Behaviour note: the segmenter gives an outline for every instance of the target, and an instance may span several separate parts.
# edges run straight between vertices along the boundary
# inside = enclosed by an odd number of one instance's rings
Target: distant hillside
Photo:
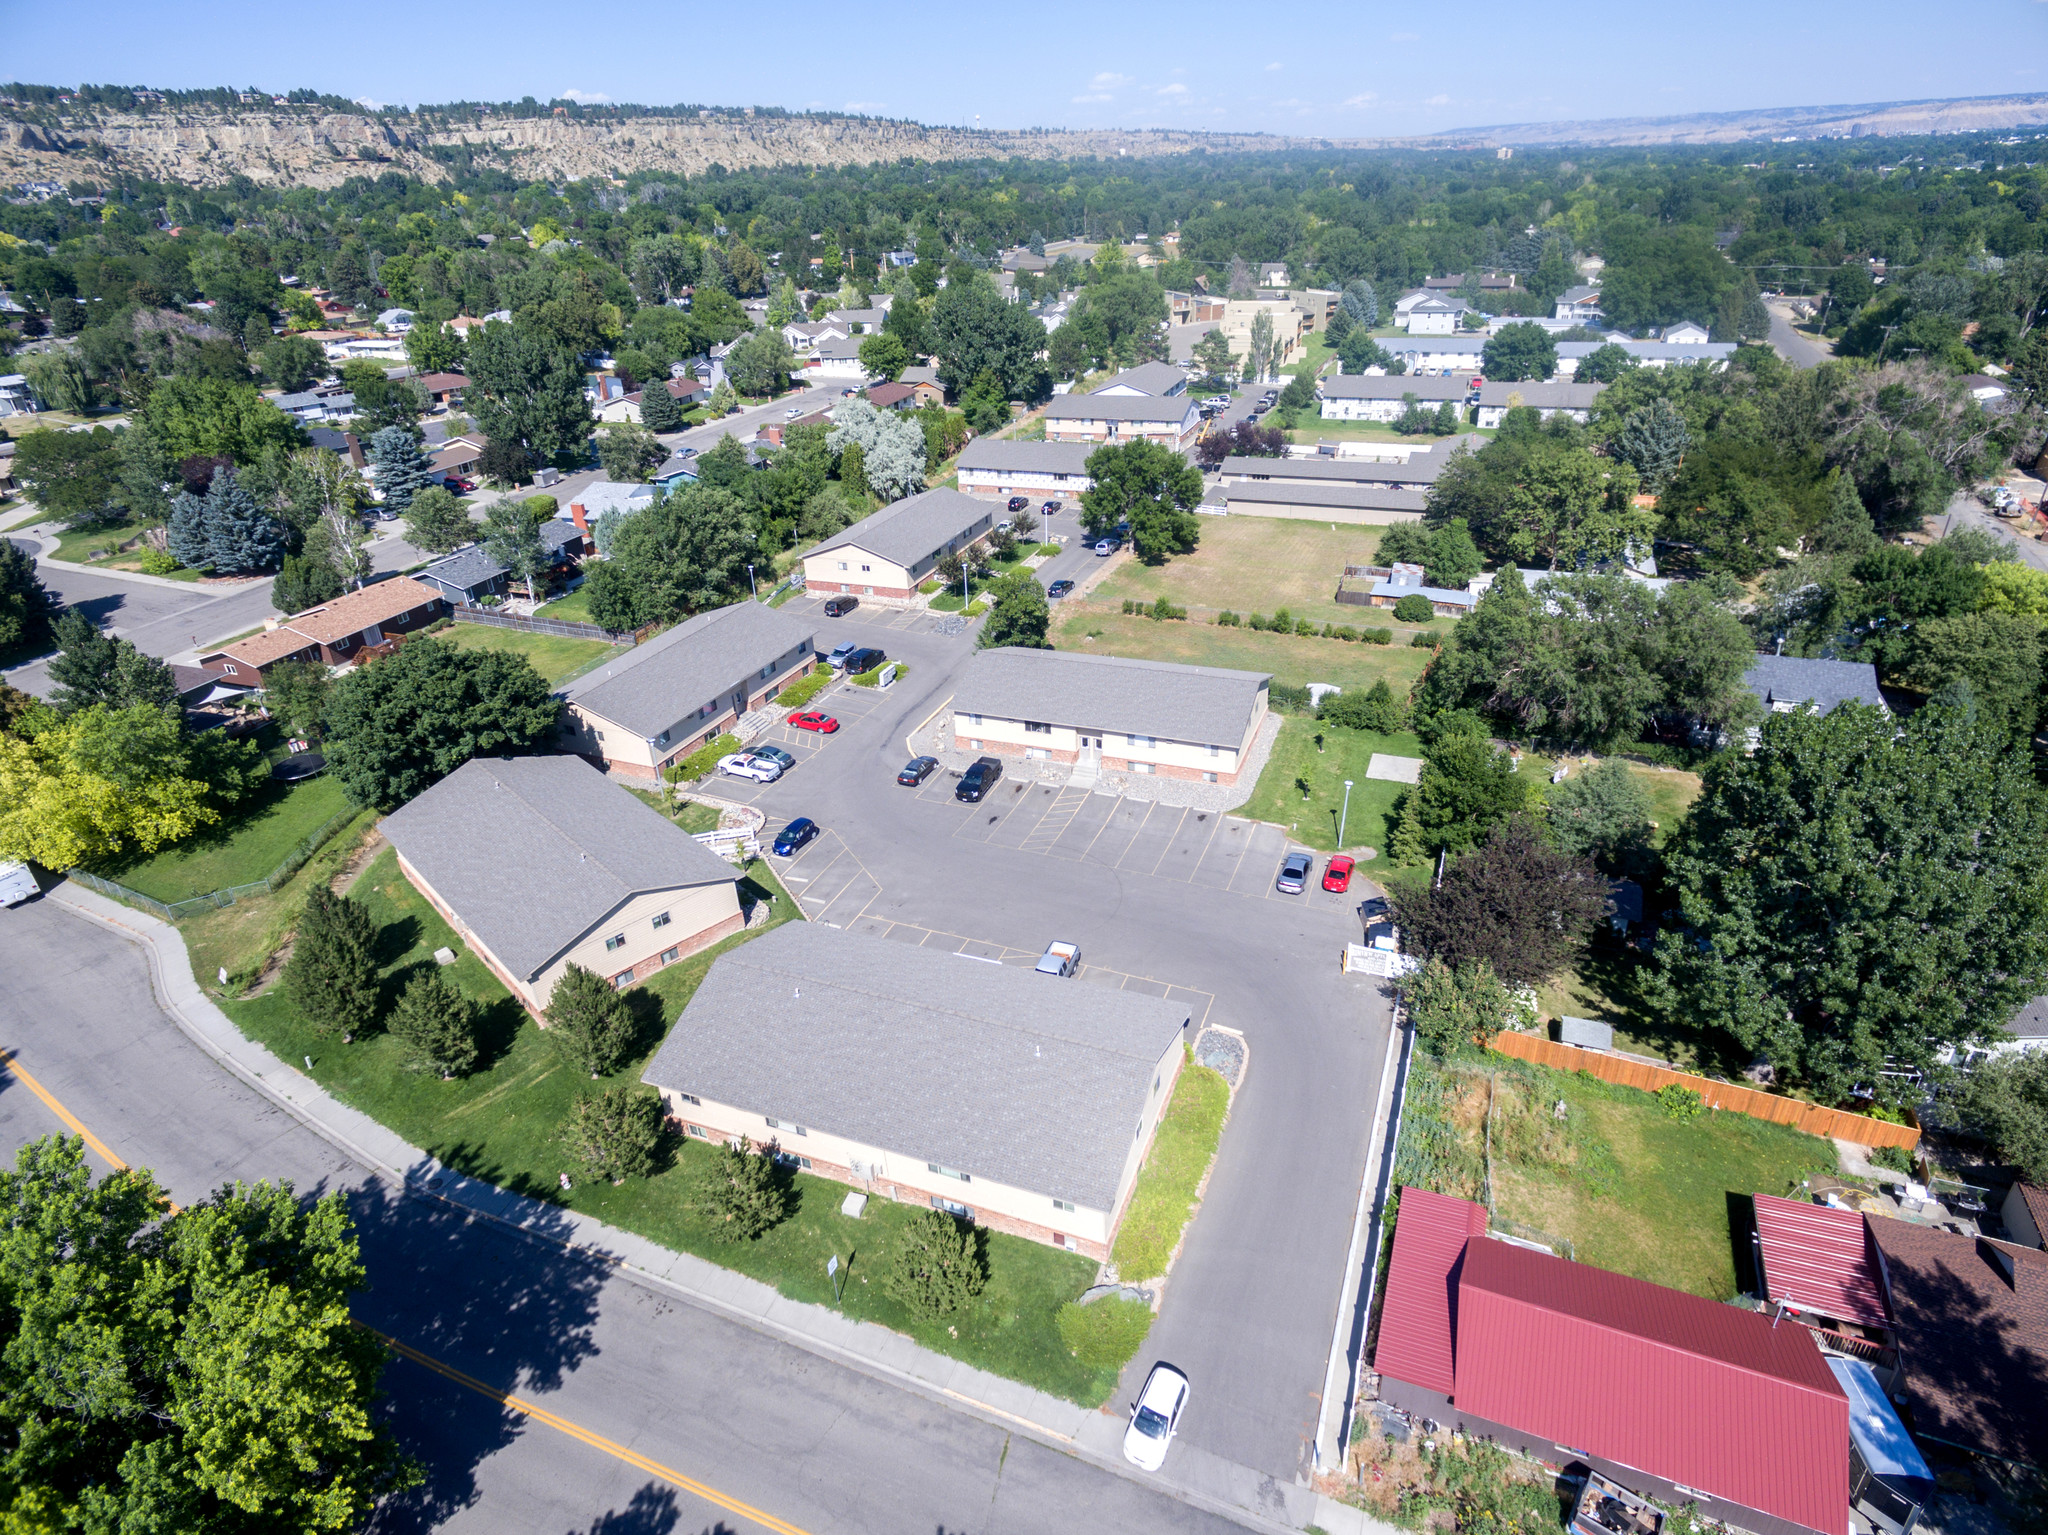
[[[1359,139],[1163,130],[980,131],[865,118],[714,111],[692,116],[530,117],[350,113],[321,103],[116,110],[63,104],[47,107],[0,105],[0,182],[94,180],[115,172],[203,187],[240,175],[262,184],[332,186],[352,176],[394,170],[431,181],[447,178],[451,159],[469,158],[522,179],[562,180],[645,171],[699,174],[715,164],[733,170],[789,165],[835,167],[908,158],[927,161],[1017,157],[1045,159],[1344,149],[1721,143],[1818,136],[1910,135],[1999,130],[2048,123],[2048,94],[1482,127],[1423,137]]]

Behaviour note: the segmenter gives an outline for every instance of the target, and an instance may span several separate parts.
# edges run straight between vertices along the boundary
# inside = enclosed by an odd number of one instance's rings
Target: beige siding
[[[1261,688],[1241,738],[1235,741],[1184,742],[1161,738],[1130,738],[1126,733],[1104,730],[1090,722],[1027,721],[956,712],[954,724],[956,738],[982,740],[986,751],[1007,747],[1025,755],[1042,750],[1053,760],[1072,761],[1083,735],[1101,739],[1103,758],[1151,763],[1162,769],[1195,774],[1214,772],[1225,779],[1235,774],[1254,743],[1267,711],[1267,693]],[[1026,724],[1045,724],[1048,730],[1028,730]]]
[[[823,554],[807,557],[804,564],[807,585],[812,591],[825,590],[837,591],[841,585],[850,585],[855,595],[863,594],[867,588],[898,591],[914,588],[917,582],[910,571],[901,565],[859,549],[843,547]]]
[[[765,668],[757,668],[745,678],[734,677],[718,700],[674,700],[678,710],[688,710],[667,730],[668,740],[652,742],[578,702],[570,700],[564,713],[563,736],[567,750],[625,768],[644,778],[658,776],[658,770],[676,762],[737,718],[732,696],[744,687],[747,708],[758,708],[785,685],[808,673],[817,657],[808,647],[789,651]],[[713,705],[707,712],[700,705],[707,702]]]
[[[640,895],[596,926],[580,941],[538,975],[532,989],[544,1000],[570,962],[607,977],[622,973],[670,948],[688,948],[697,935],[740,914],[736,880]],[[625,940],[617,949],[606,949],[606,940],[616,936]],[[669,922],[657,928],[652,922],[661,913],[669,914]]]

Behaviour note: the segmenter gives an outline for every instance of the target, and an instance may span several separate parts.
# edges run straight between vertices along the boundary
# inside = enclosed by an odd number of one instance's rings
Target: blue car
[[[809,818],[798,818],[787,825],[776,837],[772,845],[773,855],[780,857],[791,857],[820,835],[821,828]]]

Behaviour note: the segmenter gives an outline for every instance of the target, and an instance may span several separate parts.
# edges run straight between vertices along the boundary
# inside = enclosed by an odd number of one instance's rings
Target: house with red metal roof
[[[1549,1463],[1579,1462],[1635,1492],[1674,1505],[1695,1501],[1703,1514],[1763,1535],[1848,1535],[1850,1505],[1849,1402],[1807,1328],[1490,1238],[1482,1206],[1404,1188],[1374,1355],[1382,1399],[1409,1412],[1501,1443]]]
[[[1884,1330],[1890,1328],[1876,1252],[1864,1217],[1860,1212],[1759,1193],[1752,1196],[1763,1292],[1770,1300],[1801,1313],[1802,1319],[1824,1327],[1837,1322]]]

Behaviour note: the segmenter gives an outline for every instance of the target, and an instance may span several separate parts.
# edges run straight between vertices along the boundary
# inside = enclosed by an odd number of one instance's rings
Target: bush
[[[408,1066],[439,1072],[444,1079],[462,1076],[474,1069],[480,1052],[476,1036],[476,1020],[474,1007],[433,969],[425,969],[411,978],[388,1020],[387,1030],[404,1045]]]
[[[982,1293],[988,1279],[979,1234],[972,1225],[936,1208],[916,1213],[891,1252],[882,1288],[923,1320],[934,1320],[951,1314]]]
[[[1345,642],[1357,642],[1361,637],[1359,632],[1356,628],[1346,625],[1334,626],[1332,637]]]
[[[560,1137],[566,1151],[592,1175],[617,1183],[631,1177],[648,1177],[660,1169],[666,1134],[659,1097],[622,1085],[579,1095],[563,1123]]]
[[[746,1137],[720,1145],[713,1165],[704,1176],[701,1195],[705,1211],[717,1222],[713,1234],[718,1240],[731,1243],[755,1240],[779,1224],[790,1211],[790,1192],[787,1179],[769,1151],[755,1151]]]
[[[1365,643],[1380,645],[1390,645],[1393,637],[1393,629],[1386,627],[1374,627],[1361,630],[1359,637]]]
[[[1097,1369],[1119,1369],[1137,1354],[1149,1332],[1154,1313],[1146,1303],[1108,1295],[1086,1306],[1073,1301],[1061,1307],[1055,1320],[1062,1341],[1081,1363]]]
[[[1318,627],[1309,620],[1304,619],[1294,622],[1294,633],[1300,637],[1318,637],[1320,633]]]
[[[672,782],[701,778],[713,771],[719,759],[740,749],[741,743],[736,735],[725,733],[714,738],[671,768]]]
[[[1399,599],[1393,609],[1396,620],[1405,623],[1428,623],[1436,614],[1430,599],[1417,594],[1410,594]]]
[[[1871,1165],[1911,1176],[1915,1171],[1912,1156],[1905,1148],[1897,1146],[1886,1146],[1873,1149],[1868,1159]]]
[[[140,553],[140,567],[143,573],[159,576],[166,576],[182,568],[180,562],[166,551],[149,548]]]
[[[1677,1083],[1671,1083],[1657,1090],[1653,1095],[1667,1119],[1683,1123],[1697,1119],[1704,1111],[1704,1101],[1701,1093]]]
[[[1267,627],[1273,632],[1283,634],[1293,633],[1294,624],[1293,618],[1287,609],[1282,608],[1276,611],[1270,620]]]
[[[1133,614],[1135,603],[1130,599],[1127,598],[1122,600],[1120,610],[1123,615],[1128,616]]]
[[[1275,710],[1291,712],[1309,712],[1314,705],[1307,686],[1296,686],[1274,682],[1269,685],[1269,707]]]
[[[809,674],[783,687],[774,701],[774,707],[780,708],[797,709],[807,704],[832,681],[831,669],[821,663]]]
[[[1214,621],[1217,626],[1226,627],[1238,627],[1241,622],[1239,615],[1229,610],[1222,610]]]
[[[594,1077],[608,1074],[622,1063],[633,1044],[634,1024],[624,998],[610,980],[572,962],[557,981],[545,1014],[552,1042],[567,1059]]]
[[[1419,630],[1412,634],[1409,644],[1410,648],[1436,648],[1439,643],[1438,637],[1429,631]]]
[[[871,689],[878,686],[881,673],[892,665],[896,670],[898,680],[907,675],[910,669],[905,663],[898,661],[886,661],[880,665],[850,679],[852,685]]]

